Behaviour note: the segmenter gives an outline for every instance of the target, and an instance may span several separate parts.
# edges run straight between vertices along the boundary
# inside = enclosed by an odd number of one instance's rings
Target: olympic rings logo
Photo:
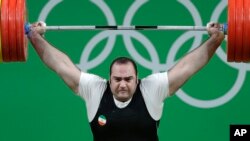
[[[79,68],[87,71],[101,64],[109,55],[113,50],[117,35],[122,35],[125,46],[130,55],[142,66],[155,72],[164,71],[171,66],[176,63],[175,58],[177,53],[185,42],[191,38],[195,38],[194,39],[191,50],[198,46],[202,43],[202,36],[208,33],[202,32],[196,32],[190,31],[186,32],[179,37],[173,44],[166,58],[166,63],[164,64],[160,63],[159,57],[155,47],[151,41],[139,32],[135,31],[102,31],[92,38],[84,48],[80,60],[80,64],[78,64]],[[181,89],[176,92],[177,96],[184,102],[192,106],[200,108],[211,108],[215,107],[220,106],[230,101],[240,90],[244,82],[247,72],[250,71],[250,64],[230,63],[226,62],[226,54],[221,47],[219,48],[216,53],[221,60],[226,64],[232,68],[238,70],[238,75],[235,81],[233,86],[222,96],[212,100],[202,100],[189,96],[185,91]],[[89,0],[94,4],[102,11],[106,18],[109,25],[117,25],[112,11],[108,5],[102,0]],[[123,25],[131,25],[131,22],[135,14],[148,0],[135,0],[132,5],[128,9],[123,22]],[[178,0],[179,3],[186,7],[192,17],[194,21],[195,25],[203,25],[201,17],[198,10],[193,3],[189,0]],[[60,0],[50,0],[44,7],[41,12],[38,20],[42,21],[46,21],[47,16],[54,7],[64,1]],[[227,6],[227,0],[221,0],[218,4],[214,10],[212,15],[210,21],[218,21],[219,17],[223,11]],[[151,62],[144,58],[135,48],[131,40],[131,37],[141,42],[147,51],[151,58]],[[108,39],[106,45],[103,50],[95,59],[88,61],[90,55],[93,50],[97,44],[106,38]]]

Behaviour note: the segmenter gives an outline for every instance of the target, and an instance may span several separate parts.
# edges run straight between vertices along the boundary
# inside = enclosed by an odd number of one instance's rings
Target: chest
[[[139,130],[148,129],[154,127],[155,129],[155,124],[156,122],[152,119],[147,110],[145,104],[141,103],[131,103],[132,105],[129,104],[127,107],[121,109],[112,104],[109,106],[100,106],[100,107],[94,119],[98,130],[103,130],[101,131],[110,130],[114,131],[119,130],[125,130],[123,131],[130,130]],[[102,120],[104,125],[101,124]],[[102,126],[97,126],[100,125]]]
[[[119,108],[115,105],[114,100],[112,94],[107,94],[109,93],[104,94],[103,98],[102,99],[98,110],[93,121],[90,123],[93,134],[97,136],[110,136],[115,137],[113,136],[120,137],[146,137],[146,135],[152,135],[152,132],[155,137],[157,133],[158,121],[155,121],[150,115],[148,111],[143,98],[141,94],[137,92],[133,97],[130,103],[124,108]]]

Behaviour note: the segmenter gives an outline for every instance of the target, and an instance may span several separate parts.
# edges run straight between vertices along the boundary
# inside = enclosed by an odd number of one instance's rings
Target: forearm
[[[76,93],[78,92],[78,88],[80,76],[80,71],[73,63],[66,54],[65,54],[54,47],[45,40],[41,35],[36,32],[31,31],[28,36],[29,36],[30,41],[43,62],[52,70],[56,72],[72,90]]]
[[[61,63],[70,64],[67,62],[71,62],[65,54],[55,48],[50,44],[39,34],[31,31],[29,37],[30,41],[32,44],[37,53],[41,59],[49,68],[58,73],[59,71],[58,65],[63,64]]]
[[[203,67],[207,64],[212,57],[216,50],[220,45],[223,40],[223,36],[220,35],[222,34],[213,34],[212,36],[199,47],[195,49],[182,58],[175,66],[168,71],[169,77],[169,90],[170,94],[172,94],[176,91],[191,77]]]
[[[187,74],[188,72],[190,76],[199,70],[204,66],[207,64],[214,54],[216,50],[220,45],[223,39],[216,37],[220,35],[213,34],[215,35],[213,35],[199,47],[192,51],[188,54],[181,60],[180,61],[177,65],[181,65],[181,67],[187,69]]]

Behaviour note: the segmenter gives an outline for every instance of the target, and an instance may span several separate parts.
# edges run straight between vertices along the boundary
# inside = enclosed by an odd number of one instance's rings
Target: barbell
[[[27,60],[27,39],[25,34],[29,28],[30,24],[27,24],[26,17],[26,0],[0,0],[0,14],[1,18],[0,27],[0,62],[22,62]],[[250,62],[250,39],[248,39],[250,36],[250,0],[228,0],[228,22],[222,26],[221,31],[228,35],[227,46],[227,62]],[[46,26],[46,31],[53,30],[183,30],[202,31],[206,31],[206,26],[117,26],[97,26],[89,25],[91,26],[84,25],[86,26]]]

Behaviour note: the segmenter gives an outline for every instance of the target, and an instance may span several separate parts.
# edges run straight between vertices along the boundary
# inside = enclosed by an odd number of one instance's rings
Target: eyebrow
[[[114,79],[125,79],[126,80],[134,78],[132,77],[134,76],[123,77],[113,76]]]

